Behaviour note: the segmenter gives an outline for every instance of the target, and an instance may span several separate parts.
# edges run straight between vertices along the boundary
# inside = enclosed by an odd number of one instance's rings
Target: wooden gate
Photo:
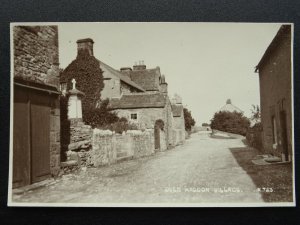
[[[50,176],[50,105],[49,107],[50,98],[48,94],[43,92],[33,91],[23,88],[15,87],[14,92],[14,118],[13,163],[13,188],[23,186],[43,180]]]

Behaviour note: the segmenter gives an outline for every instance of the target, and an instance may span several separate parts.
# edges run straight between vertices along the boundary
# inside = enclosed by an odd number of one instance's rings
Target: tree
[[[235,112],[237,111],[231,112],[225,111],[221,111],[216,113],[215,113],[213,118],[211,121],[211,127],[212,129],[216,129],[222,131],[238,134],[242,135],[246,135],[247,130],[250,126],[250,122],[248,118],[243,115],[243,113]]]
[[[250,118],[255,124],[260,122],[261,116],[260,107],[257,105],[252,104],[251,114],[251,118]]]
[[[187,131],[191,131],[192,126],[196,125],[195,124],[195,121],[192,116],[190,111],[186,108],[183,108],[184,115],[185,125],[185,130]]]
[[[61,71],[60,76],[60,81],[67,84],[67,90],[72,89],[72,84],[71,82],[73,78],[76,80],[76,88],[81,91],[85,93],[85,96],[82,101],[82,105],[83,115],[90,109],[94,109],[99,101],[101,96],[101,92],[104,86],[102,71],[100,68],[100,63],[95,57],[90,55],[87,50],[81,50],[78,54],[76,59],[71,62],[65,70]]]

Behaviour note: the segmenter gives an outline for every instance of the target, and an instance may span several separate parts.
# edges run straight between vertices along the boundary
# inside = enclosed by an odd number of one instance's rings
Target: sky
[[[165,75],[168,86],[169,96],[172,97],[175,93],[181,96],[184,106],[190,110],[198,126],[205,122],[209,123],[213,116],[226,102],[230,98],[233,104],[242,110],[246,116],[250,116],[251,104],[260,105],[258,74],[254,72],[256,66],[279,29],[281,24],[268,23],[60,23],[58,27],[59,31],[59,47],[60,67],[65,68],[76,58],[77,50],[76,40],[84,38],[92,38],[94,42],[94,56],[98,59],[118,70],[122,67],[132,66],[137,62],[143,60],[147,68],[160,67],[161,74]]]

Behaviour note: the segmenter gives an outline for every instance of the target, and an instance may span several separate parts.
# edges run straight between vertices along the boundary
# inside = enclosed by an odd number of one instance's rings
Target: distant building
[[[263,146],[265,151],[281,157],[283,161],[290,161],[292,157],[292,110],[291,103],[292,105],[291,76],[291,25],[283,25],[281,27],[264,54],[257,66],[255,72],[259,72],[260,92],[261,120],[263,129]]]
[[[242,113],[243,113],[243,111],[237,107],[233,105],[231,99],[227,99],[226,103],[219,111],[235,112]]]
[[[57,26],[13,26],[13,51],[14,63],[13,74],[14,96],[13,119],[13,188],[20,187],[44,180],[51,176],[56,175],[60,169],[60,107],[58,86],[59,82],[58,31]]]

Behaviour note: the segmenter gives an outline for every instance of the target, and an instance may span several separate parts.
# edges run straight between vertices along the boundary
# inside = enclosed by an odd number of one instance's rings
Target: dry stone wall
[[[71,136],[67,154],[69,162],[72,161],[77,161],[79,166],[84,167],[94,166],[96,167],[114,164],[123,159],[131,159],[149,156],[155,153],[154,136],[154,129],[147,129],[143,131],[139,130],[129,130],[122,134],[118,134],[109,130],[91,129],[92,128],[80,121],[71,120],[71,126],[70,130]],[[160,131],[160,151],[164,151],[167,149],[166,136],[165,131]],[[66,168],[70,168],[66,162]]]
[[[84,167],[89,166],[91,166],[91,157],[90,152],[91,148],[92,136],[92,130],[91,126],[87,125],[86,125],[80,120],[72,119],[70,124],[70,143],[68,147],[68,155],[69,159],[78,161],[78,164]]]
[[[117,134],[108,130],[104,130],[94,129],[93,134],[92,141],[91,162],[95,167],[100,166],[109,165],[115,163],[119,160],[129,158],[137,158],[154,154],[154,141],[153,130],[140,131],[138,130],[124,132],[123,134]]]

